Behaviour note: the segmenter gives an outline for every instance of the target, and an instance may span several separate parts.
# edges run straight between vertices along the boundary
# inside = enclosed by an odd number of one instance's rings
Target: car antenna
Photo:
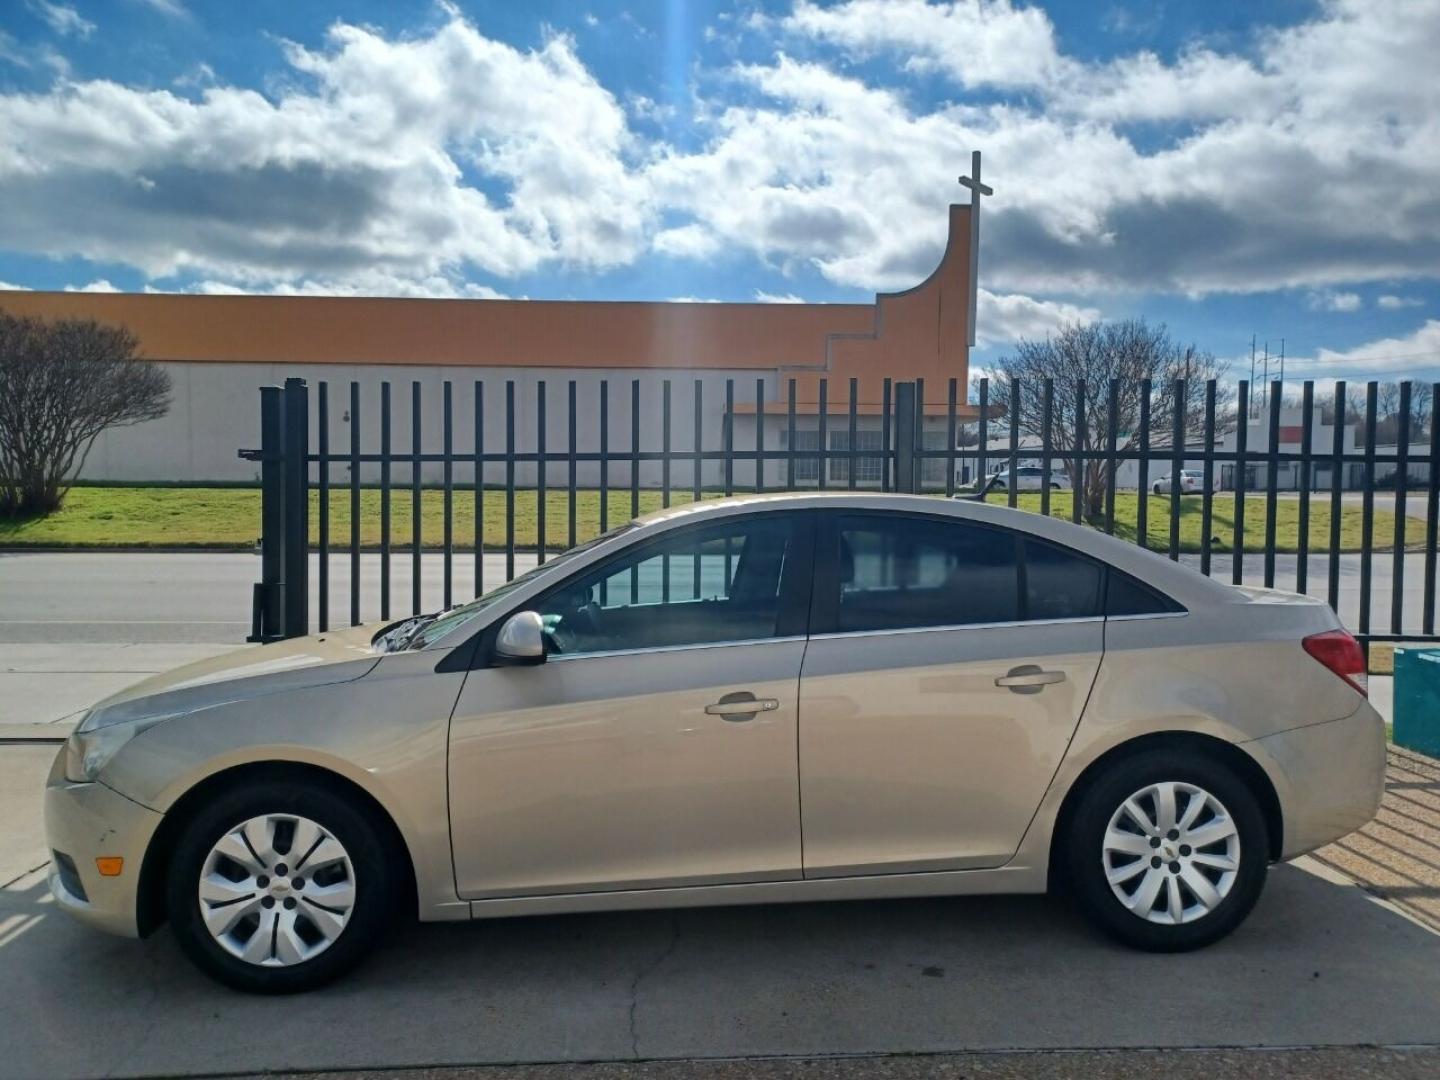
[[[956,500],[983,502],[992,488],[998,483],[999,474],[995,473],[986,478],[984,482],[977,486],[977,490],[973,493],[960,494],[955,496]]]

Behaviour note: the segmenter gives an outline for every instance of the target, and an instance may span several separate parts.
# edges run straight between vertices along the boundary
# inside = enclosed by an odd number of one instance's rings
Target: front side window
[[[1011,533],[970,524],[911,517],[856,516],[839,518],[838,572],[840,589],[835,630],[849,632],[1015,621],[1018,616],[1018,581],[1015,539]]]
[[[544,622],[551,649],[561,655],[682,646],[769,638],[780,632],[782,582],[793,551],[799,523],[798,515],[779,515],[685,530],[670,538],[648,543],[575,577],[541,598],[534,606]]]

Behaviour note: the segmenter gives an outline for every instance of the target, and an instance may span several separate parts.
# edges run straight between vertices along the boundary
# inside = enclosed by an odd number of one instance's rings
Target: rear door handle
[[[1037,665],[1027,664],[1010,669],[1005,676],[997,677],[994,681],[996,686],[1010,689],[1013,693],[1029,694],[1040,693],[1046,685],[1063,682],[1066,678],[1065,672],[1056,670],[1048,672]]]
[[[719,716],[731,722],[748,721],[760,712],[776,711],[779,707],[779,700],[771,698],[757,699],[753,693],[745,691],[725,694],[718,702],[707,705],[704,709],[705,714]]]

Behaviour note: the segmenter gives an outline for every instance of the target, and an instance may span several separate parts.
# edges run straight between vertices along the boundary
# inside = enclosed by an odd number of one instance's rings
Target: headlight
[[[102,770],[128,741],[151,727],[172,718],[169,714],[153,717],[96,726],[91,721],[97,714],[88,714],[66,742],[65,779],[73,783],[94,782]]]

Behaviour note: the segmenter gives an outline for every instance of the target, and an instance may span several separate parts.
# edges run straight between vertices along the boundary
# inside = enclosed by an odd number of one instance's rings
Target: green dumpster
[[[1393,717],[1393,738],[1394,744],[1440,758],[1440,650],[1429,650],[1396,648],[1394,652]]]

